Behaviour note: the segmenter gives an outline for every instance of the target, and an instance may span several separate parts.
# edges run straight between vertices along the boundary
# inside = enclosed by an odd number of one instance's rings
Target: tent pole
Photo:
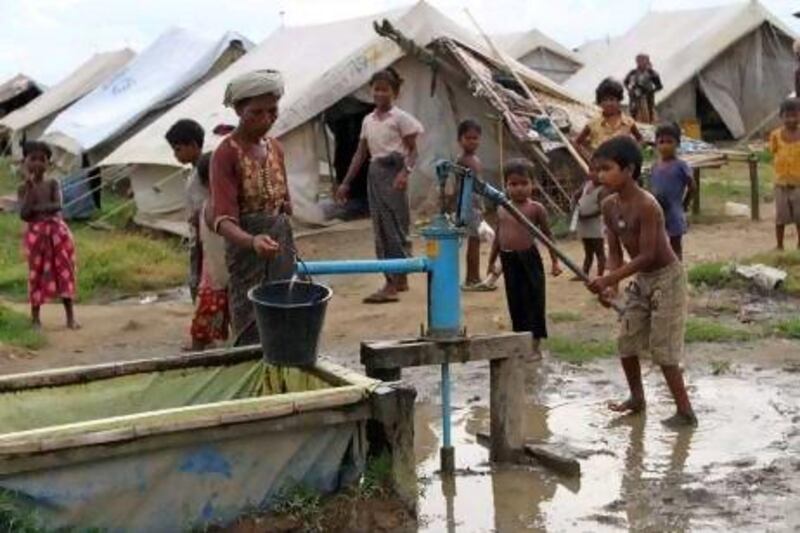
[[[478,31],[487,43],[489,47],[495,55],[504,65],[515,80],[522,88],[528,98],[548,119],[557,133],[559,137],[585,174],[589,174],[589,168],[586,162],[576,149],[572,143],[567,137],[554,123],[546,109],[515,70],[509,63],[505,56],[496,46],[490,37],[485,33],[471,13],[466,7],[465,12]]]

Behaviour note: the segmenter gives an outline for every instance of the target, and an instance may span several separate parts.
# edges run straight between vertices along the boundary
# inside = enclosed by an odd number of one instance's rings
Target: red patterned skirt
[[[28,223],[23,238],[23,245],[29,267],[28,289],[30,303],[34,306],[40,306],[50,299],[59,298],[74,298],[76,289],[75,249],[73,237],[67,225],[59,216],[44,220]]]
[[[190,332],[192,339],[204,343],[210,343],[217,340],[227,340],[229,335],[230,321],[228,302],[228,294],[226,289],[216,290],[201,284],[197,296],[197,304],[194,317],[192,321]]]

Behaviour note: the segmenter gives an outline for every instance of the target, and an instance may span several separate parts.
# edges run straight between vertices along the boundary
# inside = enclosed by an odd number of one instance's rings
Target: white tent
[[[212,150],[221,139],[210,133],[217,125],[237,123],[235,112],[222,106],[224,90],[229,80],[241,73],[257,69],[272,68],[280,70],[285,78],[286,92],[281,101],[280,117],[271,131],[284,145],[296,217],[307,222],[321,223],[324,218],[318,201],[325,194],[320,185],[320,166],[335,149],[320,133],[322,115],[344,100],[370,101],[366,85],[374,71],[393,65],[405,80],[398,104],[421,119],[427,130],[420,143],[421,158],[411,186],[412,203],[417,206],[424,202],[433,180],[433,161],[438,157],[448,157],[455,152],[455,130],[458,119],[472,116],[484,123],[486,136],[481,155],[489,169],[496,170],[499,166],[497,139],[498,122],[487,117],[498,114],[488,104],[474,97],[463,79],[460,84],[452,83],[443,75],[434,76],[428,67],[390,40],[376,35],[372,22],[386,17],[406,36],[422,47],[445,35],[478,50],[484,49],[475,37],[426,3],[421,2],[411,8],[373,16],[313,26],[281,28],[240,60],[120,147],[103,161],[103,165],[136,165],[132,180],[141,222],[151,224],[181,210],[183,206],[182,180],[165,180],[178,166],[163,135],[175,121],[184,118],[196,119],[207,131],[205,149]],[[555,83],[518,65],[529,84],[538,90],[542,99],[571,105],[583,112],[587,109]]]
[[[564,83],[566,87],[586,100],[593,99],[595,88],[602,79],[609,76],[622,79],[632,67],[636,53],[648,53],[654,66],[660,73],[665,88],[656,95],[657,106],[662,119],[681,121],[698,121],[704,131],[720,128],[734,138],[740,138],[759,126],[790,92],[796,62],[791,49],[793,31],[755,0],[721,7],[667,12],[650,12],[626,33],[605,43],[601,41],[589,44],[580,55],[587,65]]]
[[[493,37],[495,43],[507,53],[529,68],[541,73],[558,83],[562,83],[580,69],[583,63],[576,53],[547,35],[536,29],[527,31],[503,34]]]
[[[116,72],[136,55],[129,49],[120,50],[96,54],[77,68],[61,81],[47,90],[40,96],[21,108],[0,119],[0,129],[9,129],[12,155],[17,158],[21,157],[20,142],[24,139],[31,140],[38,139],[59,112],[92,90]]]
[[[94,89],[58,115],[47,128],[42,139],[55,147],[54,161],[61,171],[71,171],[81,166],[81,156],[87,156],[89,164],[95,164],[127,137],[154,117],[154,113],[164,110],[186,96],[203,81],[227,66],[244,52],[243,47],[249,43],[242,36],[230,32],[215,40],[206,38],[180,28],[173,28],[160,35],[156,41],[130,61],[111,78]]]

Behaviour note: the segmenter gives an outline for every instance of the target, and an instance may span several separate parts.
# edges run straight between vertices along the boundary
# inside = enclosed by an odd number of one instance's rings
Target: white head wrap
[[[282,75],[277,70],[266,70],[253,71],[240,75],[231,80],[226,89],[223,102],[226,107],[232,107],[238,102],[244,99],[269,94],[273,94],[279,98],[284,94],[284,85]]]

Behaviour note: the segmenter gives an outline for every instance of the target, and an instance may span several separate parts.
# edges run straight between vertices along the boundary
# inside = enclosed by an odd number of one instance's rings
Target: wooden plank
[[[371,399],[372,418],[367,424],[367,436],[369,444],[368,454],[371,459],[388,453],[391,459],[391,477],[393,490],[409,511],[416,516],[418,492],[414,446],[414,415],[416,391],[413,387],[400,383],[393,383],[377,388]]]
[[[92,445],[85,445],[69,448],[44,450],[39,443],[21,443],[15,448],[11,446],[4,446],[0,455],[0,475],[65,467],[77,463],[110,459],[117,457],[182,446],[196,446],[200,443],[264,434],[267,442],[270,433],[281,432],[364,421],[370,417],[370,406],[365,402],[360,404],[334,409],[297,414],[269,420],[233,421],[228,425],[212,427],[191,427],[187,425],[180,431],[143,436],[138,434],[133,438],[124,439],[109,443],[102,439]]]
[[[0,376],[0,393],[47,387],[63,386],[144,373],[201,367],[220,366],[228,366],[248,361],[261,360],[263,351],[259,345],[228,348],[163,357],[62,368],[26,373]],[[375,386],[375,381],[328,361],[320,360],[316,366],[302,369],[335,386],[352,385]]]
[[[693,215],[699,215],[701,207],[701,172],[700,168],[694,168],[693,173],[694,173],[695,189],[695,193],[693,198],[692,211]]]
[[[350,386],[312,391],[226,401],[146,412],[35,429],[0,436],[0,457],[8,450],[14,453],[27,443],[32,451],[41,449],[45,441],[50,449],[59,449],[98,443],[100,439],[108,443],[125,439],[123,430],[131,428],[135,437],[225,425],[238,417],[250,420],[277,418],[296,413],[316,411],[356,404],[363,401],[369,394],[363,387]]]
[[[759,184],[758,161],[758,156],[752,153],[747,160],[748,162],[750,182],[751,196],[751,219],[754,221],[760,221],[760,197]]]
[[[455,363],[501,359],[529,355],[531,347],[529,332],[474,336],[466,338],[462,341],[456,342],[439,343],[427,340],[413,339],[394,341],[364,341],[361,346],[361,363],[369,369],[399,369],[418,366],[439,365],[446,362]]]
[[[501,359],[490,360],[490,460],[497,462],[512,461],[515,454],[524,444],[525,430],[525,370],[523,357],[518,356]]]
[[[28,373],[0,376],[0,393],[36,388],[74,384],[135,374],[207,366],[226,366],[262,358],[261,346],[237,347],[165,357],[62,368]]]
[[[579,476],[581,472],[580,462],[570,453],[562,449],[556,449],[556,446],[541,444],[526,444],[524,447],[525,452],[543,465],[565,475],[572,476]]]

